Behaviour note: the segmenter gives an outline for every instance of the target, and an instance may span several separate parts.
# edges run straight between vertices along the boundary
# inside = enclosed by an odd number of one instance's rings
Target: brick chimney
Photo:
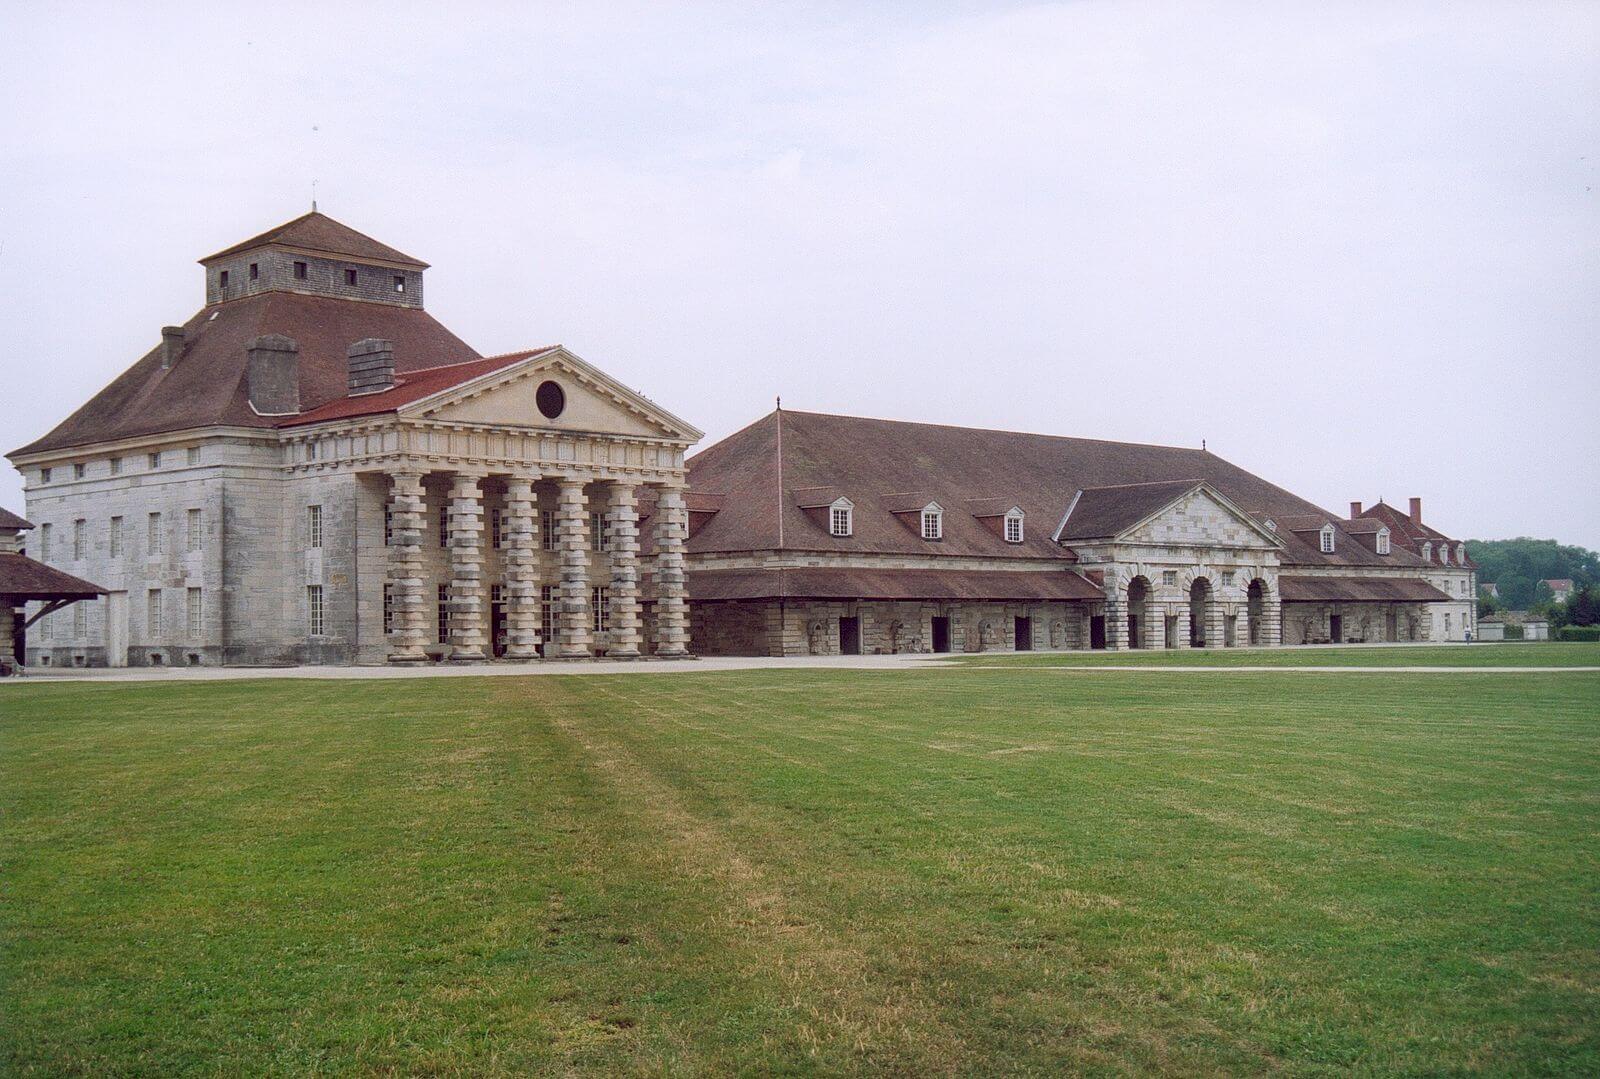
[[[161,331],[162,336],[161,353],[161,369],[166,370],[175,365],[181,354],[185,341],[185,330],[179,326],[164,326]]]
[[[1420,497],[1411,497],[1409,500],[1409,516],[1412,522],[1420,525],[1422,522],[1422,501]]]
[[[271,334],[254,338],[247,346],[248,360],[247,376],[249,402],[258,414],[268,416],[297,414],[300,410],[298,344],[293,340],[281,335]]]
[[[348,395],[353,396],[381,392],[395,386],[394,347],[390,341],[373,338],[367,338],[350,345],[347,351],[348,363]]]
[[[1351,501],[1349,517],[1352,521],[1362,516],[1362,503],[1359,501]]]

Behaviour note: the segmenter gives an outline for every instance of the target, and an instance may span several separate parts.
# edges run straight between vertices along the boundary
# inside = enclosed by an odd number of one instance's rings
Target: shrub
[[[1571,641],[1594,642],[1600,641],[1600,626],[1565,626],[1558,631],[1557,639],[1561,641]]]
[[[1504,628],[1504,640],[1521,640],[1525,638],[1522,625],[1515,625],[1507,624]]]

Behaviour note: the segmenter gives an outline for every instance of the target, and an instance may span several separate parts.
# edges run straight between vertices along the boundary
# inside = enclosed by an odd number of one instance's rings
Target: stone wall
[[[255,249],[215,262],[206,267],[206,305],[270,291],[288,291],[412,307],[423,307],[423,273],[415,269],[397,269],[344,260],[333,260],[271,249]],[[296,262],[306,264],[306,278],[295,277]],[[357,284],[347,284],[346,271],[352,269],[357,272]],[[404,279],[404,291],[396,291],[393,279],[398,276]],[[224,289],[220,278],[226,270],[229,284]],[[251,263],[257,266],[256,278],[250,276]]]

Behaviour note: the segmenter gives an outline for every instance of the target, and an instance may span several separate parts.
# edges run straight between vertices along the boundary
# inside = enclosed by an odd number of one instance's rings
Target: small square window
[[[114,457],[110,459],[110,474],[114,476],[122,474],[123,460],[121,457]]]
[[[351,287],[356,287],[358,284],[358,270],[351,268],[345,270],[345,274],[346,284]]]
[[[161,453],[158,451],[147,454],[147,464],[150,469],[159,469],[161,466]]]
[[[200,454],[201,452],[199,447],[188,447],[186,451],[186,461],[189,466],[198,466],[200,463]]]
[[[406,290],[404,276],[398,275],[393,276],[393,288],[396,293],[404,293]]]
[[[293,265],[294,278],[297,280],[306,280],[308,276],[308,270],[307,263],[300,261],[296,261]]]
[[[1162,572],[1162,582],[1164,586],[1176,586],[1178,582],[1178,575],[1176,570],[1167,570]]]
[[[256,262],[249,264],[249,279],[253,281],[259,279],[259,266]]]
[[[84,479],[86,472],[86,465],[82,463],[76,463],[73,465],[74,479]]]
[[[39,476],[41,484],[47,484],[52,481],[53,471],[50,467],[45,467],[40,470]]]
[[[1232,570],[1221,573],[1221,582],[1223,586],[1232,586],[1235,581],[1235,574]]]

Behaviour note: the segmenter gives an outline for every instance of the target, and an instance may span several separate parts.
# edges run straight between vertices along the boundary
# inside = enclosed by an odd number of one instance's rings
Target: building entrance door
[[[1093,615],[1090,620],[1090,649],[1106,649],[1106,634],[1105,617],[1101,615]]]
[[[128,660],[129,630],[128,623],[128,594],[125,590],[108,593],[106,613],[106,660],[109,667],[126,667]]]
[[[1032,651],[1031,619],[1026,617],[1015,617],[1014,622],[1014,646],[1016,651]]]
[[[840,617],[839,624],[840,653],[844,655],[861,655],[860,625],[859,617]]]
[[[950,649],[950,626],[948,617],[936,616],[931,619],[932,651],[936,653],[948,653]]]
[[[1330,615],[1330,639],[1332,643],[1340,643],[1342,639],[1342,617],[1339,615]]]
[[[1394,642],[1398,639],[1397,635],[1398,631],[1397,616],[1396,612],[1391,609],[1386,613],[1385,620],[1385,641],[1390,642]]]

